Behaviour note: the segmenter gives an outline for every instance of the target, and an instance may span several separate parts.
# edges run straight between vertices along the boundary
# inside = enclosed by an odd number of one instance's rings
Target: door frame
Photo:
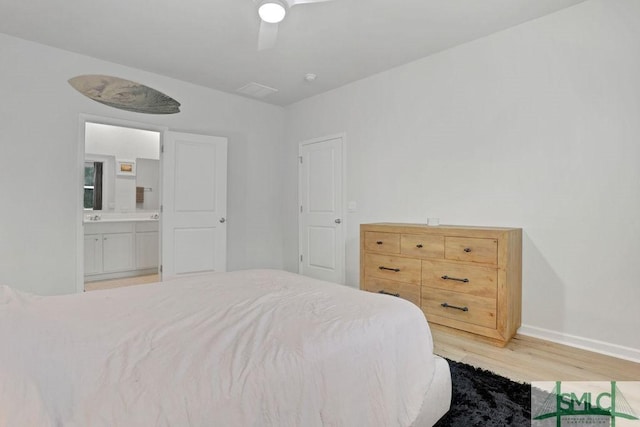
[[[342,142],[341,147],[342,163],[341,167],[342,179],[342,210],[339,215],[342,221],[342,234],[343,256],[341,260],[342,270],[339,283],[344,285],[346,281],[346,246],[348,226],[348,221],[345,215],[347,203],[347,181],[346,176],[347,166],[346,143],[346,132],[331,134],[326,136],[300,141],[298,145],[298,154],[296,159],[298,167],[298,192],[297,209],[298,231],[298,249],[297,264],[298,266],[297,273],[302,274],[302,263],[301,259],[302,253],[302,225],[300,207],[303,199],[302,190],[302,178],[300,166],[301,151],[304,146],[340,138]]]
[[[84,292],[84,201],[84,173],[85,151],[85,128],[86,122],[160,132],[160,151],[162,151],[165,134],[168,130],[168,126],[145,123],[109,117],[93,115],[80,112],[79,116],[78,133],[77,156],[77,178],[76,185],[77,189],[76,204],[77,215],[76,222],[76,292],[80,293]],[[162,186],[163,166],[163,162],[162,155],[160,155],[159,163],[160,191]],[[162,240],[161,227],[159,227],[159,237],[160,247],[162,244]],[[160,192],[160,204],[162,207],[162,193]],[[158,255],[160,260],[160,252]]]

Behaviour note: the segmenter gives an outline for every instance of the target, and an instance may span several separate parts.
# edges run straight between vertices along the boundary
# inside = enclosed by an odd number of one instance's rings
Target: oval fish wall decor
[[[101,75],[81,75],[68,80],[69,84],[79,92],[91,99],[114,108],[135,112],[151,114],[172,114],[180,112],[180,103],[163,93],[144,85],[117,77]]]

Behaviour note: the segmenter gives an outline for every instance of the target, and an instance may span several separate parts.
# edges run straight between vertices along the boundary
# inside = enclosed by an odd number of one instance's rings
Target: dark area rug
[[[434,427],[467,427],[480,426],[487,427],[494,426],[498,427],[511,426],[531,426],[531,388],[530,384],[515,382],[491,372],[453,361],[448,360],[451,372],[453,389],[451,409]]]

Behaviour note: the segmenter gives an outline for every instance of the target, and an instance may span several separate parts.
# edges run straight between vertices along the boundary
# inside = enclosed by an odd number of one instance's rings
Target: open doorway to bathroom
[[[162,130],[99,120],[86,119],[81,123],[83,144],[82,174],[83,178],[82,187],[82,276],[83,290],[105,289],[160,281],[160,197],[161,171],[160,158]]]

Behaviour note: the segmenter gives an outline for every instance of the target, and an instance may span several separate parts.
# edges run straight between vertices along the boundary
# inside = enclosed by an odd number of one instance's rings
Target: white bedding
[[[398,298],[373,294],[280,271],[254,270],[237,272],[207,274],[155,284],[65,296],[38,297],[21,294],[0,285],[0,426],[385,426],[409,426],[418,416],[435,371],[430,331],[421,311],[414,305]]]

